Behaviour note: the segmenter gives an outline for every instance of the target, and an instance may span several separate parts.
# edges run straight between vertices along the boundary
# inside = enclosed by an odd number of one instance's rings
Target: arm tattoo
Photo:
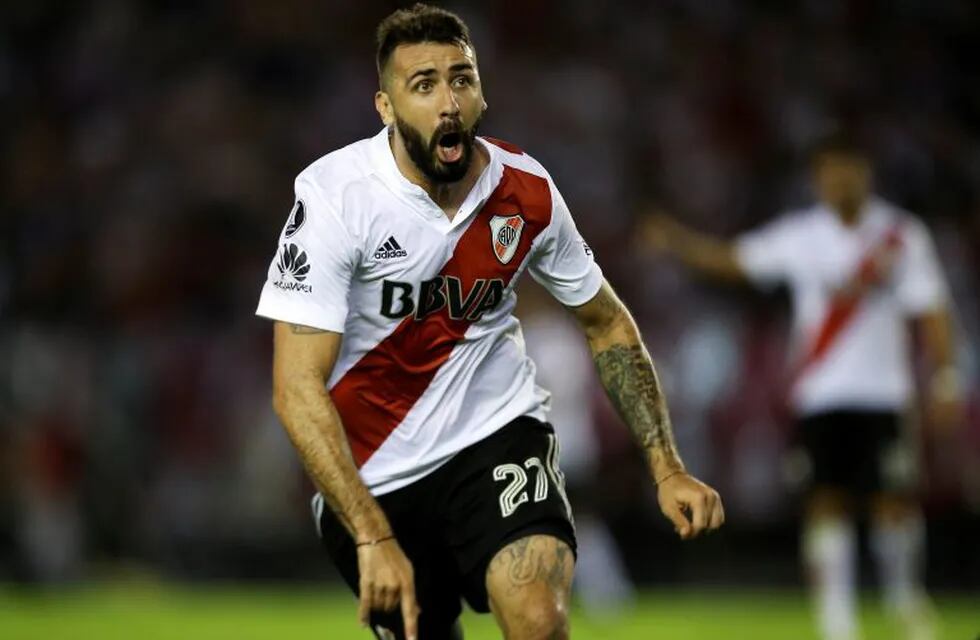
[[[641,344],[632,345],[617,344],[595,355],[595,362],[601,381],[617,411],[630,428],[642,447],[659,449],[670,457],[676,455],[676,448],[665,399],[649,355]]]
[[[292,333],[296,335],[307,335],[327,333],[327,331],[316,328],[303,325],[290,323],[290,328]]]
[[[674,440],[666,402],[651,360],[641,341],[638,330],[628,311],[608,283],[604,283],[598,294],[575,312],[585,330],[601,382],[618,413],[630,428],[639,444],[647,451],[655,471],[659,470],[683,468]]]

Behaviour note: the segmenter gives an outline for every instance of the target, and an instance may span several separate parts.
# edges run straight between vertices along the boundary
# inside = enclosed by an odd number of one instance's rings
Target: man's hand
[[[404,624],[405,635],[408,640],[417,640],[417,621],[419,610],[415,596],[414,573],[410,562],[395,539],[391,539],[373,544],[364,544],[357,547],[357,551],[360,580],[359,589],[360,595],[359,618],[362,626],[368,626],[371,610],[391,612],[400,606]]]
[[[680,537],[685,540],[693,538],[705,531],[712,531],[720,527],[725,519],[722,501],[715,490],[684,472],[679,472],[662,480],[658,488],[658,501],[663,513],[673,524]]]

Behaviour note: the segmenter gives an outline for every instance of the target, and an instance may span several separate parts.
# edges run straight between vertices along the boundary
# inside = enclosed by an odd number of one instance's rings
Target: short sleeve
[[[949,295],[948,288],[931,235],[925,225],[916,220],[905,225],[904,240],[905,250],[896,266],[896,295],[903,310],[910,315],[917,315],[941,308],[947,303]]]
[[[533,278],[551,293],[553,297],[566,306],[579,306],[589,301],[598,293],[603,281],[602,271],[595,261],[592,251],[578,232],[567,206],[558,190],[551,184],[552,198],[552,218],[542,240],[533,255],[528,268]]]
[[[793,257],[796,252],[795,246],[796,230],[790,219],[783,217],[769,223],[757,229],[739,235],[735,240],[735,256],[739,265],[752,283],[762,287],[771,287],[786,281],[790,276],[792,271]]]
[[[296,200],[288,220],[281,234],[277,251],[270,265],[265,283],[262,290],[256,314],[270,319],[309,326],[330,331],[343,332],[348,311],[348,294],[356,263],[356,253],[353,241],[338,215],[323,199],[313,185],[302,177],[297,179],[295,186]]]

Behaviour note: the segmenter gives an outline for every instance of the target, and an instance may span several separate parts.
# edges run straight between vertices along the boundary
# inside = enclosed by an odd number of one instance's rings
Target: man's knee
[[[559,599],[550,594],[543,594],[539,596],[530,598],[523,602],[517,611],[508,612],[512,615],[505,615],[505,637],[509,640],[566,640],[569,636],[569,627],[567,607]]]

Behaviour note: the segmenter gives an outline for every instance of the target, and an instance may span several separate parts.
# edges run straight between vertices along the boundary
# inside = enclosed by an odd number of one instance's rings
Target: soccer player
[[[902,620],[910,638],[932,638],[929,611],[919,575],[924,529],[916,499],[916,455],[908,414],[914,399],[909,320],[920,322],[932,369],[927,401],[935,422],[952,422],[959,390],[954,366],[948,292],[927,227],[910,214],[872,194],[872,163],[850,133],[838,130],[822,138],[811,153],[811,172],[819,202],[805,209],[789,213],[730,242],[709,237],[663,216],[649,216],[644,235],[650,243],[700,272],[730,282],[746,281],[763,287],[784,282],[792,295],[795,356],[791,373],[790,400],[810,472],[802,541],[803,558],[814,586],[818,620],[824,638],[838,640],[858,637],[855,607],[855,510],[867,506],[872,519],[871,546],[877,563],[888,609]]]
[[[717,493],[687,474],[676,449],[663,393],[632,318],[601,273],[552,180],[540,164],[512,144],[476,136],[486,105],[469,30],[455,14],[421,4],[392,13],[377,27],[377,68],[381,85],[374,102],[385,127],[376,135],[325,155],[299,174],[295,182],[296,198],[256,312],[274,320],[273,405],[319,491],[313,499],[318,531],[342,575],[360,599],[359,617],[380,638],[460,638],[461,597],[479,612],[492,611],[506,639],[566,638],[575,546],[573,523],[557,463],[559,446],[546,420],[548,393],[537,387],[513,311],[517,278],[526,270],[575,315],[582,328],[607,393],[643,448],[662,509],[684,539],[721,526],[724,512]]]

